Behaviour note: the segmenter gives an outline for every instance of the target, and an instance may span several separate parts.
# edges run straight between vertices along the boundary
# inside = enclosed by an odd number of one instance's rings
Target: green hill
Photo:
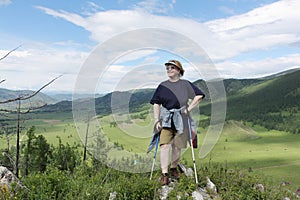
[[[123,109],[127,109],[128,105],[128,101],[125,101],[125,99],[129,99],[129,108],[130,112],[137,112],[143,110],[145,105],[147,107],[154,91],[154,89],[140,89],[142,90],[132,91],[118,92],[118,91],[106,94],[106,95],[94,99],[96,112],[99,115],[106,115],[111,114],[112,99],[113,99],[114,111],[122,112]],[[72,112],[72,101],[62,101],[55,104],[44,107],[39,111],[46,112]],[[73,103],[76,107],[76,104],[84,104],[91,100],[85,99],[76,99]]]
[[[298,125],[300,121],[299,107],[300,103],[300,70],[293,70],[285,73],[283,72],[266,77],[254,79],[227,79],[223,80],[227,99],[227,120],[239,120],[252,122],[263,126],[269,129],[274,129],[288,131],[294,133],[300,133],[300,129]],[[141,90],[121,92],[115,92],[104,95],[103,97],[95,98],[96,112],[100,115],[107,115],[111,113],[112,98],[114,103],[114,111],[122,112],[122,109],[127,109],[129,101],[129,112],[136,112],[151,108],[149,102],[155,89],[141,89]],[[209,91],[204,80],[199,80],[194,83],[201,88],[206,95],[205,99],[201,105],[201,112],[209,117],[211,108]],[[45,107],[42,111],[51,112],[72,112],[72,101],[63,101],[56,104]],[[73,103],[82,103],[86,100],[80,99],[82,100],[77,100]]]
[[[267,128],[287,131],[295,133],[300,133],[298,126],[300,122],[299,114],[300,98],[300,70],[292,73],[286,74],[266,80],[257,82],[244,87],[237,91],[234,95],[228,96],[227,103],[228,108],[227,119],[231,119],[249,121],[262,125]]]

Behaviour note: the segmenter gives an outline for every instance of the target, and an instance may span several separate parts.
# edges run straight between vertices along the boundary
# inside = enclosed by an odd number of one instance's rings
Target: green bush
[[[41,199],[45,200],[50,199],[69,200],[76,199],[98,199],[107,200],[112,192],[116,192],[116,200],[155,199],[159,199],[161,187],[159,182],[160,174],[159,170],[153,174],[153,180],[149,180],[149,173],[137,174],[118,171],[104,166],[96,171],[93,166],[81,165],[74,169],[73,174],[65,170],[61,170],[52,165],[48,167],[44,173],[31,174],[26,177],[23,177],[22,182],[29,189],[22,189],[15,192],[12,198],[19,199]],[[282,188],[270,185],[265,177],[256,175],[250,172],[237,169],[229,169],[219,164],[211,164],[207,166],[201,166],[198,170],[199,186],[194,183],[194,177],[185,177],[183,174],[180,181],[175,184],[175,188],[168,194],[170,199],[176,199],[178,194],[183,199],[191,199],[191,194],[199,187],[206,187],[206,176],[209,176],[216,185],[218,189],[218,193],[221,200],[239,200],[237,199],[247,200],[282,199],[287,196],[293,199],[292,194]],[[263,192],[255,188],[256,184],[261,184],[265,187]]]
[[[109,199],[110,193],[117,192],[117,199],[152,199],[158,187],[158,182],[149,180],[148,174],[133,174],[122,172],[105,167],[92,175],[93,167],[81,166],[75,169],[73,173],[67,171],[63,171],[51,165],[44,173],[31,174],[23,179],[23,183],[28,187],[28,190],[22,190],[16,194],[16,197],[22,199],[69,199]]]
[[[239,199],[244,200],[253,200],[278,199],[282,199],[285,197],[292,197],[292,195],[288,190],[284,190],[278,186],[278,187],[271,185],[271,181],[262,175],[256,175],[246,170],[242,170],[237,168],[231,169],[227,168],[220,164],[210,164],[207,166],[202,166],[199,171],[200,181],[202,183],[202,187],[205,187],[206,182],[204,177],[209,176],[216,185],[218,189],[218,194],[221,196],[222,200],[235,200]],[[263,191],[259,190],[256,186],[260,183],[264,187]]]
[[[99,161],[91,157],[84,162],[80,162],[80,157],[79,150],[81,147],[77,145],[70,146],[69,144],[63,145],[60,139],[58,147],[53,147],[53,153],[52,164],[48,164],[45,171],[32,171],[26,176],[21,177],[21,180],[27,189],[22,189],[12,186],[9,195],[0,189],[1,199],[41,199],[45,200],[50,199],[69,200],[76,199],[93,199],[97,200],[102,199],[104,200],[109,199],[110,195],[115,192],[117,200],[154,199],[159,199],[161,187],[159,182],[160,174],[159,170],[153,173],[153,180],[149,180],[149,173],[129,173],[116,170],[108,167]],[[223,200],[236,200],[240,199],[244,200],[281,199],[285,197],[293,198],[292,193],[280,187],[272,185],[265,177],[256,175],[249,170],[241,170],[237,168],[231,169],[226,165],[215,163],[209,163],[206,165],[199,166],[197,172],[198,173],[199,185],[195,185],[194,177],[186,177],[182,175],[179,182],[175,183],[176,187],[169,193],[169,199],[176,199],[179,194],[182,199],[192,199],[191,194],[199,187],[205,188],[206,184],[207,175],[217,186],[219,197]],[[264,185],[264,191],[261,191],[255,187],[258,183]],[[130,159],[114,164],[122,166],[122,162],[131,163]],[[182,163],[186,163],[184,158]]]

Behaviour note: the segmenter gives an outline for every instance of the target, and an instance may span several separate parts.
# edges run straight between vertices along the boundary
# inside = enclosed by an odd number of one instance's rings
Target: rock
[[[188,177],[192,177],[194,175],[194,171],[190,168],[188,168],[182,164],[180,164],[182,163],[178,164],[178,166],[181,172],[183,173]]]
[[[186,175],[187,176],[191,177],[194,176],[194,173],[193,169],[189,168],[187,168]]]
[[[211,181],[209,177],[206,177],[207,183],[206,187],[208,191],[213,193],[214,194],[218,193],[217,192],[217,188],[215,184]]]
[[[297,198],[300,198],[300,188],[297,189],[295,194]]]
[[[5,167],[4,166],[0,166],[0,187],[4,188],[5,192],[7,190],[8,192],[10,187],[13,182],[16,182],[18,186],[22,187],[20,188],[25,188],[25,187],[15,175],[9,170]]]
[[[17,179],[13,173],[5,167],[4,166],[0,166],[0,183],[1,185],[5,185],[10,186],[12,182],[16,181]]]
[[[164,186],[162,186],[161,193],[161,200],[167,200],[168,199],[168,195],[171,190],[173,190],[173,187],[170,187],[166,185]]]
[[[113,193],[110,193],[109,200],[113,200],[116,199],[117,193],[115,190]]]
[[[204,198],[199,191],[198,192],[197,190],[192,193],[193,200],[204,200]]]
[[[210,200],[211,198],[210,199],[210,194],[208,194],[207,190],[204,188],[198,188],[198,190],[205,200]]]
[[[256,189],[260,191],[260,192],[264,192],[264,185],[259,183],[260,184],[257,184],[253,187]]]

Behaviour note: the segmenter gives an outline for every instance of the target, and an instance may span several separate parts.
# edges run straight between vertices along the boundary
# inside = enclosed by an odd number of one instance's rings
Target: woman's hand
[[[189,113],[188,108],[185,108],[182,113],[185,115],[188,115]]]
[[[194,97],[192,101],[189,105],[189,106],[184,109],[183,112],[184,114],[188,115],[190,111],[200,103],[203,97],[203,95],[198,95]]]
[[[155,127],[157,131],[160,131],[162,127],[161,121],[158,121],[155,123]]]

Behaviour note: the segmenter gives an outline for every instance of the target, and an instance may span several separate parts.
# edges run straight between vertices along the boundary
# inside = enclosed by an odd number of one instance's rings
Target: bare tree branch
[[[46,106],[48,104],[44,104],[44,105],[36,107],[31,107],[27,109],[29,110],[21,112],[21,114],[25,114],[31,112],[29,111],[37,110]]]
[[[18,50],[17,49],[21,47],[21,45],[17,47],[7,53],[7,54],[0,58],[0,60],[1,60],[5,59],[8,55],[14,51]]]
[[[12,110],[4,109],[0,109],[0,112],[4,112],[11,113],[18,112],[16,110]]]
[[[52,83],[57,79],[61,77],[62,75],[59,76],[53,79],[49,82],[43,86],[38,90],[32,94],[28,95],[28,94],[22,96],[16,97],[18,98],[9,99],[4,101],[0,101],[0,104],[3,104],[16,101],[21,100],[26,100],[31,98],[37,94],[43,89]]]
[[[19,46],[8,52],[7,54],[0,58],[0,61],[4,59],[11,53],[14,51],[15,51],[22,46],[20,44]],[[6,80],[0,80],[0,84],[5,81]]]
[[[26,95],[20,97],[20,100],[25,100],[31,98],[37,94],[46,87],[52,83],[57,79],[61,77],[62,75],[59,76],[53,79],[38,90],[32,94],[26,97]]]
[[[47,104],[41,106],[35,107],[29,107],[27,111],[21,111],[21,101],[29,99],[35,96],[36,95],[43,89],[52,83],[57,79],[61,77],[62,75],[59,76],[53,79],[49,82],[43,86],[38,90],[31,94],[20,95],[19,97],[10,99],[0,102],[0,104],[10,103],[11,102],[18,101],[18,107],[17,111],[16,111],[18,115],[17,122],[17,128],[16,155],[15,166],[14,164],[15,168],[16,177],[20,176],[19,175],[19,171],[20,143],[20,131],[21,127],[20,123],[21,119],[21,114],[25,114],[30,112],[31,110],[35,110],[43,107]],[[0,58],[0,61],[4,59],[11,53],[19,48],[21,46],[18,46],[18,47],[8,52],[7,54]],[[12,111],[7,109],[0,109],[0,112],[8,112],[12,113]],[[0,80],[0,84],[1,83],[6,80]]]

